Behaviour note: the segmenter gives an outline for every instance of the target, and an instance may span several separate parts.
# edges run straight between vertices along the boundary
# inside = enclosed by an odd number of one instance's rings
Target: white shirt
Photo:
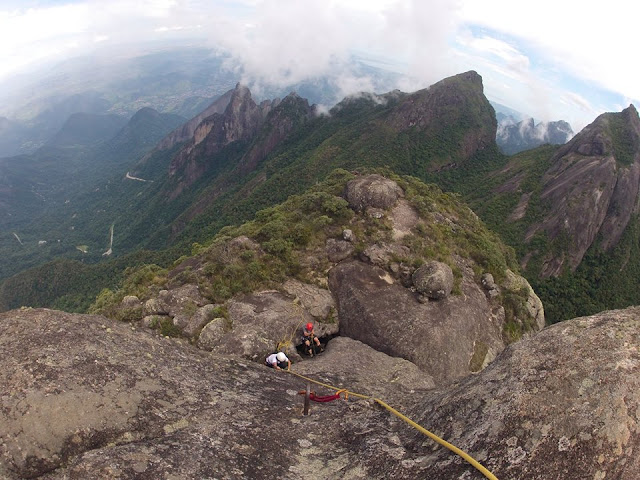
[[[266,362],[270,365],[277,364],[278,362],[277,357],[277,353],[276,355],[275,353],[270,355],[266,358]],[[284,362],[288,362],[289,360],[285,354],[285,358]]]

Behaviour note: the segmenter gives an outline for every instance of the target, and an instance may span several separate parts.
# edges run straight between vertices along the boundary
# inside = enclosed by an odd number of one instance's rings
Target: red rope
[[[340,395],[338,394],[323,396],[318,396],[316,395],[312,392],[310,395],[310,399],[316,402],[321,402],[321,403],[333,401],[339,399],[340,399]]]
[[[345,393],[345,400],[347,399],[348,395],[345,390],[338,390],[335,394],[331,395],[321,396],[316,395],[315,392],[311,392],[309,398],[316,402],[323,403],[333,401],[341,398],[340,395],[341,393]],[[304,391],[300,391],[297,393],[304,395],[307,393]]]

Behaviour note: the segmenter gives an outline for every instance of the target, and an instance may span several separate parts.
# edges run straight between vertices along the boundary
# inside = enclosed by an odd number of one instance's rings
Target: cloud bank
[[[421,89],[447,76],[474,68],[483,76],[487,96],[542,120],[564,118],[580,128],[598,114],[640,98],[639,64],[627,55],[634,44],[635,6],[621,0],[610,0],[603,9],[590,0],[579,3],[544,0],[527,4],[497,0],[482,2],[467,0],[305,0],[136,0],[71,0],[66,3],[26,0],[0,8],[0,79],[23,68],[117,44],[179,39],[202,43],[231,56],[228,64],[243,80],[257,88],[292,84],[328,76],[341,95],[376,88],[373,79],[352,67],[354,53],[404,75],[397,87],[406,91]]]

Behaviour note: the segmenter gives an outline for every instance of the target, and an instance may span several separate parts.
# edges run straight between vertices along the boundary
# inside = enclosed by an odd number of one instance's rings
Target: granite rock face
[[[631,105],[619,113],[604,113],[559,149],[551,160],[551,167],[544,173],[540,200],[554,207],[540,222],[531,225],[527,231],[525,241],[531,240],[536,233],[543,232],[551,239],[566,239],[567,246],[556,253],[546,254],[541,272],[542,277],[558,276],[566,266],[574,272],[589,248],[600,238],[602,250],[609,250],[616,245],[638,210],[638,195],[640,191],[640,119],[635,106]]]
[[[331,299],[326,297],[329,292],[299,282],[295,283],[289,282],[289,288],[300,293],[309,306],[309,310],[299,297],[289,296],[276,291],[263,291],[239,297],[228,302],[228,327],[225,333],[217,338],[217,342],[210,347],[214,353],[237,354],[249,359],[261,358],[279,349],[285,351],[290,357],[296,355],[295,347],[300,344],[303,325],[309,322],[314,323],[316,333],[319,337],[337,334],[339,326],[336,318],[330,323],[322,322],[311,313],[327,312],[328,317],[331,312]]]
[[[480,375],[467,377],[449,390],[433,396],[413,412],[417,418],[464,450],[478,452],[477,460],[482,462],[500,478],[519,479],[625,479],[640,478],[640,418],[640,308],[633,307],[625,310],[603,312],[597,315],[569,320],[546,328],[532,337],[510,346]],[[466,467],[439,451],[429,456],[433,478],[465,478]]]
[[[506,346],[501,332],[504,321],[504,310],[493,306],[481,288],[473,281],[473,273],[467,268],[461,283],[462,295],[454,295],[435,301],[419,302],[419,295],[399,283],[382,268],[357,261],[340,263],[329,272],[329,286],[337,300],[340,314],[340,334],[360,341],[382,352],[407,359],[417,365],[433,378],[437,385],[442,385],[481,369]]]
[[[98,316],[78,315],[43,309],[27,309],[0,314],[0,353],[6,364],[0,375],[0,478],[14,480],[25,478],[61,479],[218,478],[308,478],[310,467],[318,478],[389,478],[394,453],[399,447],[400,437],[386,438],[392,425],[388,416],[369,401],[354,399],[312,406],[312,416],[302,417],[302,398],[296,392],[305,385],[301,379],[234,356],[214,355],[175,340],[132,329],[130,325]],[[429,387],[431,382],[416,367],[346,339],[346,348],[336,344],[334,361],[344,366],[328,379],[337,383],[339,374],[357,366],[361,379],[378,378],[378,389],[400,374],[403,380],[394,387],[395,395],[411,399],[408,386]],[[371,450],[389,461],[389,467],[375,471],[359,460],[359,449]],[[376,361],[348,365],[362,351]],[[415,468],[401,468],[401,479],[418,474]],[[304,372],[315,376],[312,361]]]
[[[316,478],[414,479],[419,478],[484,479],[472,466],[391,415],[371,399],[350,395],[348,400],[311,404],[311,415],[302,417],[304,379],[234,356],[207,353],[183,342],[158,336],[100,316],[71,314],[45,309],[26,309],[0,313],[0,350],[5,366],[0,372],[0,479],[38,478],[45,479],[233,478],[309,478],[309,468]],[[640,406],[640,307],[565,321],[510,346],[479,374],[467,376],[445,389],[433,390],[433,379],[406,360],[390,357],[352,339],[337,337],[321,356],[293,365],[292,371],[341,388],[385,400],[432,432],[470,454],[498,477],[518,480],[640,478],[638,410]],[[333,392],[325,387],[313,385],[319,396]]]

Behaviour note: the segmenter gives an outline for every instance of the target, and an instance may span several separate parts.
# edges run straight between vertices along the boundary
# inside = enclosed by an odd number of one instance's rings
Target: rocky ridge
[[[329,187],[319,186],[312,192],[293,198],[281,206],[258,213],[256,220],[236,229],[226,229],[195,257],[179,260],[162,286],[153,286],[143,297],[124,297],[119,304],[115,294],[109,307],[99,301],[97,311],[119,318],[140,319],[145,326],[186,337],[198,347],[220,354],[235,354],[257,361],[275,349],[284,349],[293,359],[299,359],[300,331],[303,323],[314,322],[319,336],[329,339],[338,334],[358,340],[377,350],[412,361],[440,386],[484,368],[507,344],[544,326],[543,306],[525,279],[509,270],[503,246],[487,232],[470,210],[448,199],[437,188],[409,179],[390,179],[376,174],[355,176],[343,171],[328,181]],[[342,195],[328,193],[327,188]]]
[[[248,87],[238,84],[235,89],[222,96],[204,112],[165,138],[152,153],[171,148],[176,145],[183,144],[171,160],[168,171],[167,195],[169,199],[174,199],[208,172],[224,170],[216,156],[224,149],[232,145],[244,144],[249,146],[246,151],[232,168],[231,178],[240,178],[251,172],[296,128],[314,116],[314,108],[305,100],[293,93],[282,99],[265,100],[258,105],[253,100]],[[191,206],[190,210],[181,220],[181,224],[187,222],[197,214],[202,213],[203,207],[213,200],[209,195],[205,198]]]
[[[482,78],[476,71],[469,71],[445,79],[425,89],[406,96],[394,107],[385,121],[390,126],[400,131],[413,131],[422,134],[440,131],[444,132],[455,144],[453,151],[449,152],[449,157],[458,158],[463,162],[472,157],[475,153],[495,144],[497,124],[494,111],[483,92]],[[443,165],[434,165],[435,168]]]
[[[544,174],[540,199],[553,207],[542,221],[531,226],[526,234],[525,241],[530,240],[537,232],[544,232],[551,240],[566,241],[566,245],[558,255],[548,254],[545,259],[541,274],[545,276],[558,276],[565,267],[572,271],[576,269],[589,247],[599,238],[601,246],[605,251],[616,245],[632,216],[638,212],[638,196],[640,181],[640,119],[635,108],[631,106],[619,113],[604,113],[566,144],[559,149],[552,159],[552,165]]]

